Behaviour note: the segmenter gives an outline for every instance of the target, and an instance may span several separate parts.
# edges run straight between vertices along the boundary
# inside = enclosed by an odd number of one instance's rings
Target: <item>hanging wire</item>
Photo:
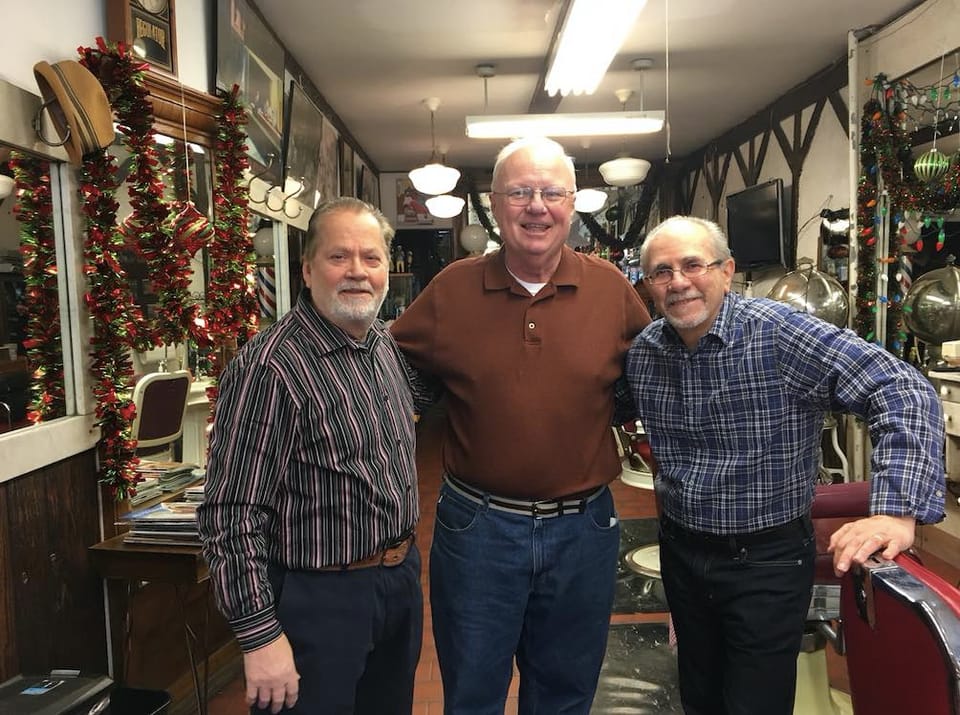
[[[672,152],[671,147],[670,97],[670,63],[669,40],[669,0],[665,0],[665,72],[666,76],[665,97],[666,150],[666,155],[665,162],[669,165]]]
[[[185,102],[183,86],[183,81],[178,79],[181,104],[182,132],[184,147],[185,172],[186,186],[186,199],[189,204],[191,201],[190,173],[189,150],[189,144],[187,138],[185,115]]]

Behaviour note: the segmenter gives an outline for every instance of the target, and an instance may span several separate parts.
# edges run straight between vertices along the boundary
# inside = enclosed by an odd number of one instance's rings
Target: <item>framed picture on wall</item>
[[[358,198],[363,198],[363,176],[366,170],[366,166],[361,157],[354,152],[354,159],[352,183],[352,195]]]
[[[378,185],[378,178],[371,169],[362,163],[361,190],[360,198],[369,203],[379,208]]]
[[[295,82],[291,82],[290,86],[288,118],[284,141],[284,166],[285,176],[284,193],[296,192],[297,200],[312,209],[316,206],[319,185],[318,180],[323,120],[323,116],[319,110],[307,96],[304,90]]]
[[[339,133],[331,122],[324,117],[322,125],[318,175],[318,190],[320,194],[320,201],[328,200],[340,196],[340,164]]]
[[[354,156],[352,148],[348,142],[341,137],[340,146],[340,193],[344,196],[356,196],[355,187],[353,180],[353,170]]]
[[[157,69],[176,76],[176,54],[174,0],[108,0],[106,5],[107,17],[107,39],[114,42],[121,41],[133,46],[134,50],[148,62],[152,69]]]
[[[431,225],[435,222],[425,204],[426,196],[417,191],[408,178],[401,178],[396,180],[396,226],[409,225]]]
[[[281,174],[284,91],[283,83],[284,49],[246,0],[217,0],[217,65],[216,84],[219,89],[229,91],[236,84],[240,89],[240,96],[248,110],[249,120],[246,126],[248,156],[262,171],[267,170],[263,176],[264,180],[279,181]]]

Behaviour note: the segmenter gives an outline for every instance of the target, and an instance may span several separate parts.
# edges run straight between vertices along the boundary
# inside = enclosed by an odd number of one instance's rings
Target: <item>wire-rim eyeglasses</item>
[[[675,272],[678,271],[688,278],[695,278],[706,274],[710,269],[720,265],[725,261],[717,259],[709,263],[703,263],[696,261],[692,261],[685,264],[678,269],[667,267],[661,267],[656,269],[649,275],[644,277],[652,285],[665,285],[669,283],[673,280]]]
[[[557,204],[576,193],[559,186],[549,186],[540,188],[526,187],[516,187],[503,192],[491,191],[491,194],[500,195],[504,196],[508,204],[515,206],[525,206],[531,203],[535,194],[539,193],[541,200],[544,204]]]

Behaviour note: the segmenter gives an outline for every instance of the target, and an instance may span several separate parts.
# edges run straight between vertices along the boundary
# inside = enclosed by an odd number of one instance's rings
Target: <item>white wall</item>
[[[0,78],[34,93],[38,92],[32,69],[36,62],[42,60],[53,62],[65,59],[77,59],[77,46],[94,46],[96,37],[106,35],[106,19],[105,0],[34,0],[30,2],[9,1],[3,3],[3,25],[9,29],[5,34],[3,52],[5,59],[0,66]],[[215,0],[181,0],[175,7],[179,76],[185,85],[203,92],[208,91],[208,79],[213,58],[213,42],[214,28],[209,25]]]

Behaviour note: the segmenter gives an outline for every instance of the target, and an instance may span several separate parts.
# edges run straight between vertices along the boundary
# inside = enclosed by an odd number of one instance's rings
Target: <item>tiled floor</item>
[[[422,580],[425,593],[428,589],[428,561],[441,473],[439,437],[442,415],[439,411],[425,416],[418,427],[418,465],[422,507],[422,517],[416,534],[423,557],[423,571]],[[417,675],[413,715],[442,715],[442,690],[438,663],[430,626],[429,603],[425,603],[425,628],[422,653]],[[652,492],[627,486],[617,480],[611,485],[621,519],[633,519],[655,516]],[[211,699],[208,715],[234,715],[245,712],[242,681],[237,680]],[[614,613],[611,617],[611,624],[658,623],[666,622],[666,615],[662,613]],[[833,686],[843,690],[847,689],[846,669],[842,658],[833,654],[832,648],[827,648],[830,679]],[[504,715],[514,715],[517,711],[517,682],[514,678]]]

